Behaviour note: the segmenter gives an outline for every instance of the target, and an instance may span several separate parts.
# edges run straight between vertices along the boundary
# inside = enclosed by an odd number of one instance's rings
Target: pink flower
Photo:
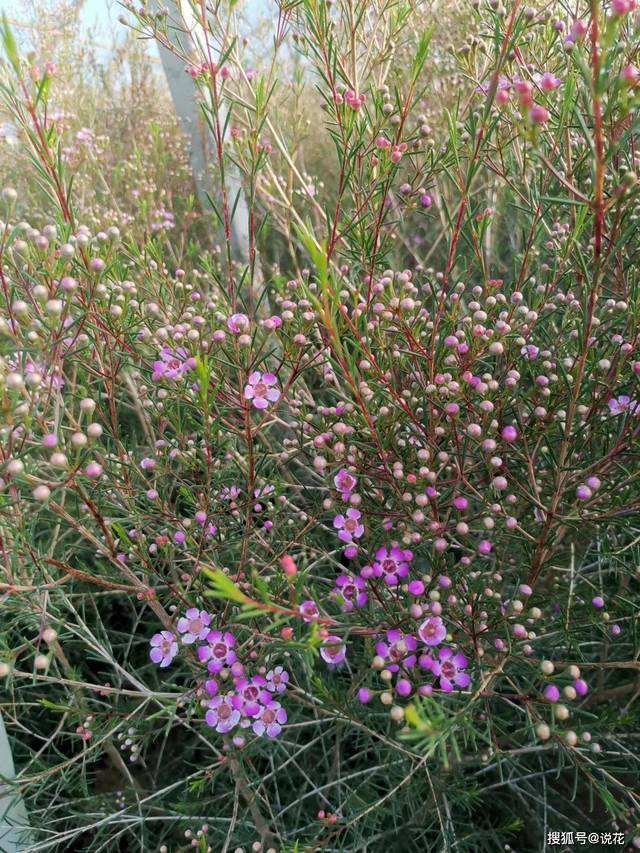
[[[535,361],[537,359],[539,352],[539,348],[534,345],[530,344],[522,347],[521,350],[521,354],[531,361]]]
[[[266,689],[272,693],[282,693],[286,690],[289,680],[289,674],[282,666],[278,666],[269,671],[266,676]]]
[[[234,485],[229,486],[224,486],[220,493],[220,499],[224,501],[234,501],[240,496],[241,490],[238,486]]]
[[[150,654],[150,658],[154,663],[159,664],[161,668],[167,668],[178,653],[178,644],[175,636],[172,632],[164,630],[152,636],[150,643],[151,647]]]
[[[320,614],[317,604],[311,600],[304,600],[299,607],[299,611],[304,621],[308,623],[319,620]]]
[[[539,78],[538,84],[543,91],[550,92],[554,90],[561,85],[561,80],[553,75],[551,72],[546,72]]]
[[[571,33],[575,39],[579,39],[584,37],[588,31],[588,22],[580,20],[576,20],[572,25],[571,29]]]
[[[394,164],[398,164],[401,160],[403,155],[406,151],[408,147],[406,143],[401,143],[392,147],[391,160]]]
[[[352,491],[356,488],[357,482],[356,478],[346,469],[341,469],[334,478],[334,482],[337,490],[341,493],[344,500],[347,500]]]
[[[633,400],[627,395],[621,395],[616,398],[611,398],[608,402],[608,404],[611,414],[617,416],[629,411],[629,414],[636,416],[640,415],[640,402]]]
[[[531,109],[530,114],[531,122],[535,125],[542,125],[546,124],[549,120],[550,114],[548,110],[542,106],[535,104]]]
[[[632,64],[628,64],[624,66],[620,75],[620,79],[626,84],[630,86],[636,86],[640,81],[640,72],[637,67]]]
[[[446,628],[441,618],[437,616],[431,616],[424,621],[418,629],[418,636],[423,643],[428,646],[434,646],[438,645],[445,639],[447,632]]]
[[[373,573],[375,577],[384,577],[385,583],[391,586],[396,586],[400,581],[408,576],[410,568],[409,564],[413,557],[413,553],[409,550],[404,550],[395,545],[390,548],[382,547],[375,554],[376,560],[373,564]]]
[[[364,526],[360,523],[361,512],[353,508],[347,510],[346,515],[338,515],[334,518],[333,525],[335,529],[339,531],[338,536],[341,541],[349,543],[355,539],[359,539],[364,533]]]
[[[205,715],[205,720],[207,724],[218,732],[223,734],[231,731],[240,722],[241,716],[241,709],[243,702],[242,698],[234,694],[230,693],[225,696],[216,696],[209,701],[209,709]]]
[[[226,666],[230,666],[237,661],[237,657],[233,649],[236,642],[235,636],[231,632],[211,631],[199,639],[206,639],[207,644],[198,648],[198,658],[202,663],[207,662],[208,672],[215,673],[222,671]]]
[[[264,705],[257,720],[254,722],[252,727],[255,734],[259,736],[265,734],[269,737],[273,738],[278,736],[282,730],[282,726],[287,722],[287,712],[277,701],[271,701]]]
[[[191,608],[186,611],[185,617],[181,617],[177,623],[178,632],[183,635],[182,640],[183,644],[191,644],[198,640],[204,640],[207,636],[209,632],[209,627],[212,618],[210,614],[205,611],[201,611],[196,608]]]
[[[248,383],[244,389],[244,396],[246,400],[251,400],[254,407],[260,410],[268,408],[269,404],[280,400],[281,392],[274,386],[278,383],[276,376],[270,373],[262,373],[256,370],[248,377]]]
[[[363,94],[358,96],[356,93],[350,90],[347,90],[344,95],[344,99],[351,108],[355,110],[359,110],[365,101],[367,96]]]
[[[262,703],[271,701],[271,694],[266,691],[266,679],[261,676],[256,676],[249,680],[245,678],[238,679],[235,683],[236,690],[243,703],[242,706],[242,712],[245,716],[255,718],[260,715],[262,708]]]
[[[454,654],[450,648],[446,647],[440,649],[438,656],[438,660],[434,660],[430,668],[434,675],[440,679],[440,688],[445,692],[452,692],[455,686],[462,688],[467,688],[471,683],[471,677],[464,671],[468,666],[468,660],[464,654],[460,653]]]
[[[355,577],[348,575],[340,575],[336,581],[336,585],[332,591],[332,595],[339,603],[343,612],[350,612],[355,607],[360,608],[364,607],[367,602],[368,598],[366,591],[366,582],[360,577]]]
[[[629,13],[635,10],[637,6],[636,0],[612,0],[611,5],[611,9],[614,16],[619,17]]]
[[[532,104],[532,98],[533,86],[529,81],[518,80],[515,84],[515,89],[521,105],[527,107]]]
[[[233,334],[240,334],[248,330],[250,324],[249,319],[245,314],[237,313],[231,315],[227,320],[227,326]]]
[[[330,636],[326,638],[325,642],[320,648],[320,654],[324,661],[331,666],[337,666],[346,660],[346,645],[338,636]]]
[[[188,371],[196,368],[196,359],[188,356],[188,351],[182,347],[173,350],[165,346],[160,352],[160,359],[154,362],[154,370],[152,376],[152,380],[156,382],[162,379],[174,381],[182,377]]]
[[[381,641],[376,644],[375,648],[376,654],[386,659],[389,663],[385,668],[392,672],[397,672],[401,666],[405,669],[409,669],[415,665],[417,659],[415,653],[417,646],[417,642],[414,636],[404,634],[400,629],[390,629],[386,635],[387,642]]]

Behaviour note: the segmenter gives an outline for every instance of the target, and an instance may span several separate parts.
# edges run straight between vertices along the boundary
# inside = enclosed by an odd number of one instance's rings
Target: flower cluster
[[[207,696],[205,722],[222,735],[249,728],[258,736],[277,737],[287,720],[287,713],[278,699],[286,692],[290,674],[280,665],[253,675],[248,675],[236,652],[237,638],[231,631],[211,630],[212,614],[194,607],[189,609],[177,620],[176,627],[182,646],[195,646],[197,660],[206,667],[212,677],[205,679],[204,686]],[[177,634],[166,629],[152,636],[150,643],[150,659],[162,668],[168,667],[179,653]],[[239,746],[245,742],[239,732],[233,741]],[[225,689],[231,679],[233,690]]]

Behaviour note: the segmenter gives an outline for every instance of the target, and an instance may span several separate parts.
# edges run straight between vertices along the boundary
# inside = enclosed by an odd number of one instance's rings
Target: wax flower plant
[[[56,119],[56,69],[20,51],[6,21],[0,96],[17,141],[11,148],[16,183],[31,174],[29,195],[3,180],[0,232],[0,556],[2,713],[11,737],[36,849],[146,849],[254,850],[336,850],[540,851],[542,826],[584,831],[596,823],[632,842],[638,833],[637,753],[640,375],[638,25],[634,1],[533,8],[484,0],[435,20],[427,4],[309,0],[274,3],[268,50],[252,52],[240,4],[198,1],[161,8],[124,2],[124,25],[180,60],[211,144],[210,209],[192,215],[166,192],[142,225],[122,213],[132,187],[96,180],[98,201],[87,216],[81,161],[64,158],[72,130]],[[247,212],[243,251],[234,245],[240,210]],[[87,169],[100,164],[97,143],[86,155]]]

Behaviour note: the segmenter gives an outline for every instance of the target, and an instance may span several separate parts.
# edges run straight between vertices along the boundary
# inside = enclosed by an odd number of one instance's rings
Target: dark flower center
[[[213,647],[213,653],[216,658],[224,658],[227,653],[227,646],[223,643],[216,643]]]

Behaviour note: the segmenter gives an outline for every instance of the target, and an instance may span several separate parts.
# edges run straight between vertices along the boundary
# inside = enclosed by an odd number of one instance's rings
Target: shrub
[[[230,5],[197,3],[185,13],[201,34],[187,51],[175,15],[129,6],[128,25],[180,56],[194,82],[216,154],[212,211],[224,234],[220,251],[193,251],[201,223],[186,223],[180,240],[169,230],[99,224],[111,203],[91,211],[92,228],[84,222],[62,133],[51,116],[57,90],[54,68],[22,59],[5,22],[2,96],[29,164],[30,200],[5,184],[0,274],[2,301],[0,364],[3,708],[31,824],[24,841],[31,850],[497,850],[537,851],[549,844],[632,842],[637,820],[637,618],[639,390],[637,254],[637,31],[633,2],[593,3],[575,15],[490,2],[444,16],[463,45],[447,53],[448,28],[424,29],[437,10],[410,3],[305,0],[276,7],[272,56],[252,71]],[[232,235],[238,200],[228,180],[239,174],[249,209],[247,257],[234,257]],[[302,163],[315,136],[327,144],[314,160],[327,171],[316,184]],[[294,98],[291,123],[271,121]],[[304,142],[297,123],[307,114],[314,130]]]

